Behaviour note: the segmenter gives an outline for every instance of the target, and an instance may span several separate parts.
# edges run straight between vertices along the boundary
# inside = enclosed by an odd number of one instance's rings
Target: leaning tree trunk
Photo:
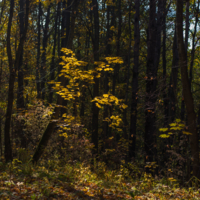
[[[181,71],[181,79],[183,91],[183,95],[186,107],[187,116],[188,120],[188,131],[193,135],[190,135],[190,145],[192,157],[193,165],[193,175],[197,177],[199,177],[199,143],[196,124],[196,115],[194,109],[194,102],[190,86],[190,83],[188,75],[187,62],[186,53],[184,44],[183,39],[183,1],[181,0],[177,0],[176,20],[177,28],[176,26],[177,34],[178,48],[179,60],[179,64]]]

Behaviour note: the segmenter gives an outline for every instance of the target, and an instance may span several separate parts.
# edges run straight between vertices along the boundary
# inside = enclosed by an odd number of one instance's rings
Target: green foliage
[[[196,199],[200,198],[200,193],[195,187],[199,180],[194,178],[188,180],[194,185],[187,190],[179,188],[176,180],[172,178],[168,178],[168,180],[163,180],[148,174],[143,173],[140,178],[135,178],[127,177],[128,173],[127,169],[125,168],[125,163],[122,163],[120,170],[112,171],[108,170],[105,163],[98,163],[98,168],[96,168],[95,173],[90,171],[90,167],[80,163],[74,164],[76,165],[67,164],[61,167],[58,166],[58,162],[54,158],[54,162],[50,161],[44,165],[38,166],[30,166],[32,170],[31,174],[22,173],[18,174],[15,170],[20,168],[22,172],[25,165],[18,160],[14,160],[12,164],[13,171],[12,169],[11,175],[9,169],[11,165],[9,164],[4,172],[0,172],[0,180],[1,178],[0,187],[0,199],[9,199],[18,197],[20,199],[49,199],[53,198],[58,199],[80,199],[84,198],[87,199],[91,198],[96,199],[102,198],[103,199],[168,199]],[[132,165],[133,170],[138,167]],[[51,165],[52,170],[50,170],[49,165]]]

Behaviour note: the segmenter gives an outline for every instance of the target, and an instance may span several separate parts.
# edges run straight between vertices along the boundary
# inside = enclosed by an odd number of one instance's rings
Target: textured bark
[[[106,49],[106,53],[105,51],[106,57],[109,57],[111,52],[111,47],[110,42],[111,38],[111,34],[110,27],[113,25],[110,23],[111,13],[111,6],[107,6],[107,24],[106,41],[106,45],[105,43]],[[105,143],[105,149],[102,150],[104,150],[110,148],[108,143],[106,143],[106,142],[109,137],[109,133],[108,121],[104,121],[103,124],[103,140]],[[108,83],[109,81],[108,76],[108,72],[104,71],[104,94],[108,94],[109,90],[109,86]],[[104,119],[108,118],[108,110],[109,106],[108,105],[104,105],[103,119]]]
[[[60,1],[57,6],[57,11],[55,19],[55,26],[54,31],[55,29],[54,36],[54,44],[53,48],[52,57],[50,68],[50,80],[53,81],[55,77],[55,54],[57,39],[56,41],[57,37],[57,35],[58,25],[57,27],[59,14],[60,6]],[[52,86],[54,86],[50,84],[49,87],[49,103],[52,103],[53,99],[53,91]]]
[[[183,91],[183,94],[186,107],[186,111],[188,120],[188,131],[193,134],[190,137],[190,145],[192,157],[193,165],[193,175],[199,178],[199,148],[198,143],[199,143],[196,124],[196,115],[194,109],[194,101],[192,95],[188,76],[187,63],[185,48],[183,40],[183,1],[181,0],[177,0],[176,15],[176,19],[177,29],[176,27],[177,33],[178,48],[179,60],[179,64],[181,71],[181,79]]]
[[[193,68],[194,62],[195,48],[196,44],[195,46],[195,39],[197,31],[197,25],[199,21],[199,15],[198,17],[199,11],[199,7],[200,1],[198,0],[198,4],[197,6],[195,18],[195,22],[194,31],[192,35],[192,47],[191,54],[190,69],[189,73],[190,77],[189,75],[190,83],[190,88],[192,84],[193,74]],[[188,3],[189,5],[189,2]]]
[[[170,123],[174,121],[175,120],[176,108],[176,98],[177,88],[178,70],[178,61],[179,63],[178,52],[177,39],[176,30],[175,31],[174,35],[173,48],[173,59],[172,63],[171,78],[169,88],[169,119],[168,123]],[[176,27],[174,28],[176,29]],[[183,102],[184,104],[184,101]]]
[[[118,25],[117,43],[117,47],[116,47],[117,49],[116,52],[117,50],[116,55],[119,56],[120,54],[120,44],[121,32],[122,22],[121,7],[121,0],[118,0],[118,16],[119,20]],[[113,82],[112,93],[115,97],[115,95],[116,81],[118,80],[117,75],[118,77],[119,72],[118,74],[119,70],[119,64],[116,64],[115,69],[114,67]]]
[[[80,115],[80,117],[84,117],[85,113],[85,103],[86,91],[86,87],[83,87],[82,90],[82,94],[80,98],[81,102]],[[89,52],[88,50],[90,46],[90,42],[88,34],[86,34],[86,38],[85,49],[85,56],[87,57]],[[85,66],[85,70],[88,70],[88,66]],[[86,85],[85,81],[84,83],[83,81],[83,85]]]
[[[11,30],[12,20],[14,9],[14,0],[11,0],[10,3],[10,10],[8,26],[7,33],[7,51],[9,66],[10,75],[9,80],[8,100],[7,107],[5,124],[4,133],[4,141],[5,147],[4,154],[6,162],[7,162],[12,160],[12,148],[10,138],[10,126],[12,110],[13,100],[14,97],[13,90],[15,78],[15,70],[13,67],[14,63],[12,57],[10,40]]]
[[[147,61],[146,82],[146,91],[145,108],[145,136],[144,140],[145,144],[145,161],[148,162],[152,162],[156,160],[156,149],[155,144],[156,134],[155,125],[156,127],[155,120],[156,122],[155,110],[156,94],[157,72],[155,54],[156,56],[156,51],[155,44],[157,44],[156,39],[157,41],[156,30],[156,23],[155,19],[156,15],[156,0],[150,0],[150,11],[149,18],[148,37],[148,41],[147,48],[148,46],[147,55]]]
[[[24,110],[24,100],[23,93],[24,89],[23,80],[23,71],[22,67],[23,61],[23,48],[22,46],[22,51],[20,57],[20,59],[18,67],[18,84],[17,101],[17,108],[22,110],[23,108]],[[22,37],[24,33],[24,0],[20,0],[20,11],[19,15],[20,29],[20,37]]]
[[[41,96],[43,100],[45,99],[46,91],[45,87],[46,81],[46,69],[47,71],[46,62],[46,52],[48,37],[49,26],[50,18],[50,5],[47,10],[47,13],[45,25],[43,36],[43,52],[41,58],[41,65],[40,72],[41,78],[40,76],[41,82],[41,88],[42,96]]]
[[[165,128],[168,124],[168,106],[169,102],[167,98],[167,94],[166,79],[166,17],[164,14],[162,23],[163,29],[163,36],[162,43],[163,41],[162,48],[163,46],[162,55],[163,71],[163,76],[164,84],[163,82],[164,86],[163,91],[164,107],[164,126]],[[163,0],[162,9],[163,13],[165,13],[166,9],[166,0]]]
[[[130,68],[131,52],[131,43],[132,39],[131,22],[131,16],[132,4],[133,3],[129,2],[129,15],[128,19],[129,33],[129,45],[127,57],[127,68],[125,81],[126,85],[125,90],[125,97],[124,99],[126,100],[124,102],[127,106],[128,102],[128,98],[129,88],[130,80],[129,82],[130,76]],[[128,109],[127,108],[123,110],[123,124],[124,122],[123,129],[123,136],[127,141],[128,139],[127,128],[128,128],[127,111]],[[126,159],[127,161],[127,158]]]
[[[190,5],[189,1],[186,1],[186,15],[185,22],[186,26],[185,31],[185,45],[186,57],[187,55],[188,44],[189,30],[190,23],[189,20],[189,13],[190,15],[189,10],[189,3]]]
[[[20,61],[20,57],[22,52],[23,46],[26,36],[28,25],[29,5],[29,0],[26,0],[26,10],[25,21],[24,34],[20,38],[19,44],[16,53],[16,57],[14,61],[12,57],[12,56],[10,40],[11,32],[12,19],[13,15],[14,7],[14,0],[11,0],[10,3],[10,12],[8,25],[7,34],[7,51],[9,66],[10,75],[9,80],[8,99],[6,114],[5,127],[4,131],[5,149],[4,153],[6,162],[11,161],[12,159],[12,150],[10,138],[10,128],[12,111],[14,98],[14,86],[16,74]]]
[[[137,96],[138,90],[138,79],[139,61],[139,57],[140,37],[140,30],[139,26],[140,16],[140,0],[135,0],[135,7],[134,26],[134,65],[132,73],[132,93],[130,117],[130,130],[129,139],[131,143],[130,142],[129,151],[129,160],[133,160],[135,157],[136,151],[135,153],[136,147],[136,143],[137,115],[137,108],[138,94]]]
[[[36,80],[37,94],[37,98],[40,98],[41,94],[41,91],[39,77],[40,61],[40,38],[41,32],[40,34],[41,28],[41,23],[40,25],[41,17],[41,11],[42,13],[41,6],[41,2],[39,2],[38,11],[39,9],[38,14],[38,25],[37,29],[38,27],[37,33],[38,31],[37,40],[37,57],[36,72]]]
[[[2,151],[3,147],[2,149],[3,146],[2,141],[2,117],[0,117],[0,155],[3,156]],[[2,74],[3,62],[1,58],[1,62],[0,75],[0,94],[2,94],[2,90],[1,92],[2,86]]]
[[[98,8],[98,4],[97,0],[92,0],[93,7],[94,25],[94,31],[93,46],[94,61],[99,61],[99,19]],[[92,105],[92,114],[93,112],[92,121],[92,142],[94,145],[93,151],[92,152],[94,157],[96,157],[98,153],[98,123],[99,113],[99,109],[95,104],[95,102],[93,102]],[[94,98],[98,96],[99,96],[99,80],[98,78],[94,78],[94,83],[95,81],[93,88],[93,96]]]

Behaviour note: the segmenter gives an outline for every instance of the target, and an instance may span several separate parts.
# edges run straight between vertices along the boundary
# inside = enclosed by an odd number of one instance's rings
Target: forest
[[[199,158],[200,110],[200,69],[200,20],[200,0],[0,0],[0,163],[0,199],[122,199],[200,199],[200,162]]]

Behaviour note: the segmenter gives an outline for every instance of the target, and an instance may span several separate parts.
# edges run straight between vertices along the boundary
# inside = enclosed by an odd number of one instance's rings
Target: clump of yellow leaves
[[[118,108],[123,109],[127,108],[127,104],[126,106],[123,102],[122,104],[122,100],[120,100],[116,97],[111,94],[103,94],[103,95],[99,97],[95,97],[92,101],[93,102],[97,102],[95,103],[98,108],[104,108],[102,107],[106,105],[109,106],[118,106]],[[123,121],[122,120],[118,115],[116,116],[112,115],[112,117],[111,115],[109,119],[108,117],[103,121],[108,121],[110,123],[109,126],[110,127],[114,128],[112,129],[117,129],[119,131],[123,131],[119,128]]]
[[[119,106],[119,108],[123,109],[127,108],[127,105],[123,104],[122,101],[123,100],[120,100],[116,97],[111,94],[103,94],[103,96],[97,97],[96,97],[90,102],[96,102],[96,106],[100,108],[102,108],[102,105],[114,106],[113,105]]]
[[[176,119],[174,123],[169,124],[170,128],[160,128],[159,131],[163,132],[167,132],[169,133],[162,134],[158,137],[165,138],[169,138],[171,134],[172,136],[173,132],[174,131],[182,131],[183,134],[187,135],[191,135],[192,133],[185,131],[184,132],[185,126],[185,124],[181,123],[181,120],[180,119]]]
[[[62,60],[64,60],[59,64],[63,66],[63,67],[60,74],[59,75],[60,77],[63,76],[69,81],[67,85],[68,86],[63,86],[62,87],[61,82],[49,82],[49,84],[53,84],[55,85],[53,88],[53,89],[59,91],[56,93],[60,95],[66,100],[73,100],[81,95],[79,85],[79,81],[83,81],[87,82],[91,84],[95,82],[93,80],[94,78],[92,69],[87,71],[80,69],[80,66],[84,66],[88,64],[88,63],[83,61],[79,61],[75,58],[75,54],[69,49],[65,49],[65,48],[61,50],[66,54],[66,56],[62,56]]]
[[[48,83],[56,85],[52,89],[59,91],[56,93],[60,95],[66,100],[73,100],[81,95],[79,86],[79,82],[81,81],[86,82],[89,84],[93,84],[94,82],[94,77],[97,71],[96,79],[97,78],[98,78],[102,75],[98,72],[104,71],[113,72],[113,68],[109,65],[112,64],[119,64],[123,63],[123,60],[119,57],[107,57],[104,59],[108,62],[106,63],[101,61],[95,62],[93,63],[98,66],[93,70],[83,70],[82,71],[81,66],[85,66],[89,63],[82,61],[78,61],[75,57],[75,55],[72,50],[64,48],[61,51],[67,56],[62,56],[62,60],[64,60],[59,64],[63,66],[60,74],[59,75],[60,77],[63,76],[70,81],[69,82],[66,87],[62,86],[60,82],[56,82],[52,81]],[[110,98],[110,101],[116,101],[117,98],[113,96],[113,97]],[[124,106],[121,107],[124,109]]]
[[[77,60],[73,51],[69,49],[63,48],[62,51],[66,56],[62,56],[62,62],[59,64],[63,66],[60,74],[58,75],[61,77],[65,77],[68,81],[67,85],[65,86],[62,85],[61,82],[54,82],[52,81],[48,83],[50,84],[54,84],[54,85],[53,89],[58,91],[57,94],[58,94],[63,98],[68,101],[72,101],[81,96],[80,85],[81,81],[82,82],[89,84],[94,84],[94,77],[99,78],[101,75],[101,71],[113,72],[113,69],[110,64],[122,64],[123,60],[119,57],[107,57],[105,58],[106,62],[101,61],[97,61],[93,64],[97,66],[94,70],[85,70],[81,69],[81,66],[85,66],[89,63],[83,61],[79,61]],[[100,108],[105,105],[110,106],[118,106],[118,108],[122,110],[127,108],[127,105],[126,105],[120,100],[116,97],[111,94],[103,94],[103,95],[99,97],[95,97],[91,102],[95,102],[96,106]],[[118,127],[122,123],[122,119],[118,116],[115,116],[111,115],[109,119],[104,119],[110,122],[111,122],[110,127],[114,128]],[[68,121],[67,116],[62,116]]]

